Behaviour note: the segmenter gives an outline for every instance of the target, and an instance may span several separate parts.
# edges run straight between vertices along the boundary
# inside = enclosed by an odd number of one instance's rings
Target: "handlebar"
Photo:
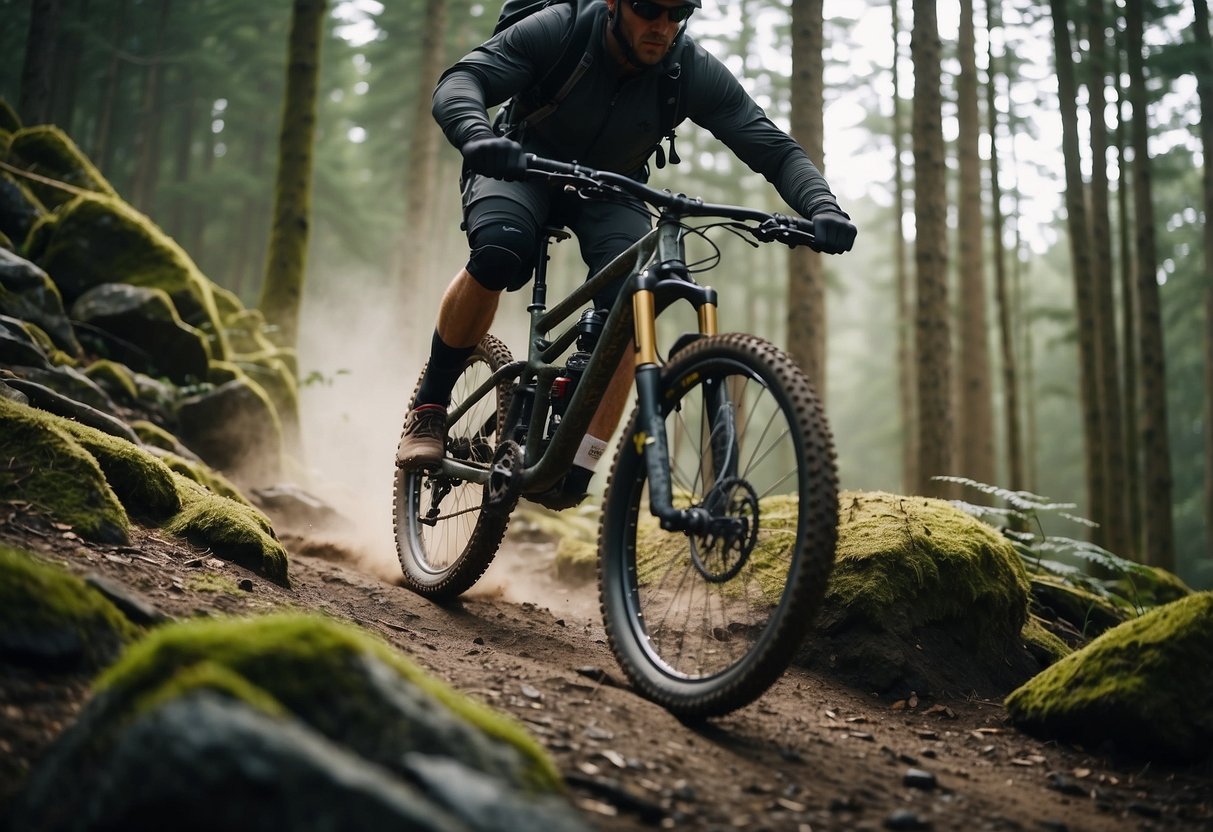
[[[706,203],[702,199],[652,188],[625,175],[549,159],[528,153],[525,158],[529,178],[540,178],[565,184],[589,197],[612,192],[626,193],[658,209],[664,216],[679,220],[685,217],[718,217],[744,223],[757,223],[738,226],[761,242],[779,242],[792,247],[803,244],[815,249],[812,221],[803,218],[765,212],[742,206]]]

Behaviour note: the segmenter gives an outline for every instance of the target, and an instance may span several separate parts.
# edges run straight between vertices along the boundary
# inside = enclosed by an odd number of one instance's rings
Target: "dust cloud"
[[[386,580],[397,581],[401,573],[395,552],[391,505],[395,450],[408,401],[427,351],[438,298],[421,297],[405,305],[396,286],[384,286],[378,276],[349,275],[338,285],[322,285],[310,291],[302,310],[299,362],[301,382],[300,403],[306,481],[302,486],[334,507],[347,522],[323,532],[324,538],[348,552],[355,567]]]

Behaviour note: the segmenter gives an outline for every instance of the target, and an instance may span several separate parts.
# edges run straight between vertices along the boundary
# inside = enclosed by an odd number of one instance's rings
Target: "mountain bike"
[[[532,284],[527,359],[515,361],[504,344],[490,334],[481,341],[459,377],[448,413],[447,454],[438,468],[396,471],[394,513],[397,548],[408,588],[433,600],[451,599],[469,589],[487,569],[503,538],[518,499],[541,494],[562,481],[618,362],[634,352],[636,404],[616,452],[603,503],[599,531],[599,600],[610,647],[635,690],[684,719],[721,715],[754,701],[785,671],[813,620],[833,564],[838,524],[838,487],[833,443],[821,404],[809,380],[789,356],[755,335],[717,333],[718,293],[696,281],[686,259],[686,237],[722,228],[757,242],[813,245],[808,221],[738,206],[714,204],[650,187],[625,176],[527,155],[528,176],[544,178],[587,199],[618,199],[645,206],[656,217],[654,228],[596,275],[547,308],[548,244],[570,236],[560,228],[546,228]],[[695,307],[699,329],[675,339],[664,358],[658,351],[655,318],[678,301]],[[622,279],[623,287],[609,311],[592,309],[595,294]],[[719,264],[719,247],[704,268]]]

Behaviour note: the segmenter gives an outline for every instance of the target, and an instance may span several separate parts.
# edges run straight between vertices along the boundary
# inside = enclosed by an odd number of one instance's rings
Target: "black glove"
[[[857,228],[844,213],[831,209],[826,209],[816,213],[812,218],[813,232],[816,239],[815,248],[823,253],[832,254],[839,254],[850,251],[857,234]]]
[[[468,141],[461,149],[462,154],[469,169],[476,173],[493,178],[510,181],[521,179],[527,171],[524,151],[519,143],[507,138],[497,136]]]

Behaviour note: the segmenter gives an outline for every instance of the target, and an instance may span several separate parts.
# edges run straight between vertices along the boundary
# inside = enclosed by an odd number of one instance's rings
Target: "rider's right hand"
[[[467,165],[473,172],[493,178],[510,181],[522,179],[527,170],[524,150],[519,143],[508,138],[492,136],[467,142],[461,149],[462,154]]]

